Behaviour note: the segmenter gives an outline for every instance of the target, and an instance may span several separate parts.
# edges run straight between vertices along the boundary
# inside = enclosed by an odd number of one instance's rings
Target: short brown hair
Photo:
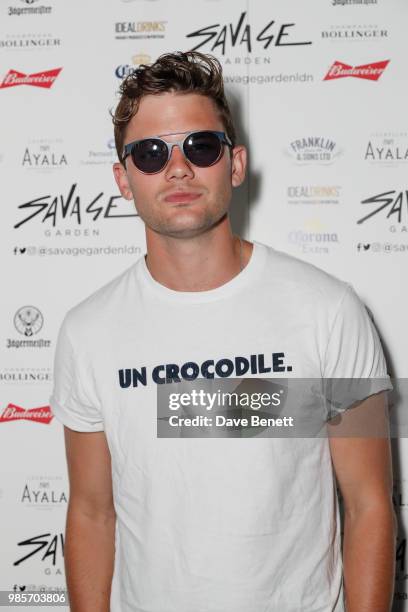
[[[174,91],[174,92],[197,93],[211,98],[214,102],[225,129],[234,147],[236,143],[236,133],[227,99],[225,95],[221,64],[216,57],[196,51],[187,51],[162,54],[152,65],[142,64],[124,79],[119,90],[121,96],[113,116],[115,145],[119,161],[123,163],[122,157],[126,127],[137,112],[141,98],[145,95]]]

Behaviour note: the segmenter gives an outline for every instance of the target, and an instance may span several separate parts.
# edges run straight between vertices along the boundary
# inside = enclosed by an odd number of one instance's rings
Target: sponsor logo
[[[408,133],[397,133],[389,132],[391,133],[373,134],[367,144],[364,153],[364,160],[374,164],[380,164],[390,166],[395,166],[408,162]]]
[[[26,85],[48,89],[51,88],[54,82],[63,68],[59,68],[31,74],[22,73],[12,69],[8,71],[1,84],[0,83],[0,88],[7,88],[15,86]]]
[[[73,183],[66,197],[62,194],[53,196],[49,195],[44,195],[19,205],[18,208],[29,212],[19,221],[13,227],[16,229],[20,228],[27,223],[31,222],[36,218],[41,219],[41,223],[50,223],[54,228],[58,224],[67,219],[70,221],[74,221],[80,226],[84,217],[91,221],[96,222],[100,217],[104,219],[138,217],[137,213],[120,212],[120,204],[119,200],[126,203],[121,196],[110,196],[108,199],[104,198],[104,192],[100,192],[93,198],[85,203],[78,192],[76,183]]]
[[[322,31],[321,34],[322,39],[339,42],[346,41],[347,43],[352,42],[357,42],[369,40],[371,42],[388,37],[388,30],[375,25],[332,25],[327,29]]]
[[[332,252],[334,246],[339,244],[339,237],[337,232],[327,230],[323,224],[318,220],[311,220],[305,224],[303,228],[294,229],[289,232],[287,237],[289,244],[297,248],[297,251],[303,254],[328,254]]]
[[[44,321],[43,316],[39,309],[33,306],[24,306],[16,312],[13,320],[15,329],[26,338],[24,340],[8,338],[7,341],[6,348],[49,348],[51,344],[51,340],[39,339],[33,340],[32,337],[39,333],[43,326]]]
[[[132,64],[122,64],[116,67],[115,72],[115,76],[120,79],[122,79],[134,72],[137,67],[143,64],[148,65],[152,63],[152,59],[150,55],[141,53],[132,56],[131,60]]]
[[[298,205],[303,204],[317,205],[324,204],[324,205],[339,204],[341,192],[341,187],[333,185],[296,185],[287,187],[287,198],[288,204]]]
[[[407,543],[407,537],[397,537],[396,562],[396,573],[395,577],[396,581],[404,581],[408,579],[408,575],[406,572],[407,564],[406,566]]]
[[[21,164],[23,168],[33,170],[48,171],[68,166],[67,158],[65,152],[57,150],[60,141],[56,141],[41,139],[40,141],[34,142],[25,148],[21,160]]]
[[[399,508],[408,507],[408,499],[405,495],[405,479],[400,479],[394,478],[393,491],[392,499],[395,508]]]
[[[8,15],[11,16],[34,15],[39,15],[50,14],[52,11],[52,6],[36,5],[39,0],[20,0],[20,5],[8,6]],[[25,5],[24,7],[21,5]]]
[[[365,5],[376,5],[378,2],[378,0],[331,0],[331,4],[334,6],[358,5],[362,6]]]
[[[51,412],[50,406],[45,406],[29,409],[25,409],[16,405],[9,403],[0,415],[0,423],[22,420],[27,420],[49,425],[54,416]]]
[[[67,501],[67,495],[62,485],[62,477],[37,476],[29,479],[29,481],[25,483],[20,497],[20,501],[25,507],[38,508],[47,508],[66,505]]]
[[[348,77],[352,77],[375,81],[379,79],[387,66],[390,60],[383,61],[354,67],[350,65],[337,61],[333,63],[323,80],[331,80]]]
[[[50,368],[5,368],[0,370],[0,382],[4,384],[8,384],[17,386],[38,384],[49,383],[52,381],[52,373]]]
[[[41,563],[44,568],[44,573],[48,575],[52,573],[62,575],[62,571],[61,567],[56,567],[57,563],[61,566],[64,555],[64,537],[63,533],[54,534],[47,532],[18,542],[16,546],[23,547],[23,556],[14,561],[13,566],[18,566],[30,559],[31,561],[36,555],[36,560],[40,559]],[[52,569],[48,567],[51,563]]]
[[[296,23],[277,23],[273,18],[267,23],[262,25],[254,31],[253,26],[247,22],[247,11],[241,13],[236,23],[227,23],[223,24],[219,23],[207,26],[186,34],[186,39],[199,39],[198,45],[192,47],[191,50],[197,50],[206,47],[207,51],[218,51],[223,55],[232,50],[239,49],[251,54],[255,48],[260,47],[264,49],[271,47],[282,47],[311,45],[313,41],[307,40],[301,40],[295,35]]]
[[[35,307],[31,306],[24,306],[17,311],[14,318],[14,325],[17,331],[21,334],[27,337],[30,337],[38,333],[41,329],[43,325],[44,320],[42,315],[40,311]]]
[[[60,46],[62,42],[60,38],[53,37],[48,34],[7,34],[4,39],[0,39],[0,49],[25,50],[27,49],[31,51],[37,49],[41,49]]]
[[[115,139],[111,138],[106,141],[104,149],[99,149],[95,148],[91,149],[88,149],[88,154],[86,158],[81,160],[81,165],[97,165],[108,164],[110,165],[117,161],[116,149],[114,140]]]
[[[166,27],[167,21],[140,21],[136,22],[115,22],[115,40],[124,40],[155,39],[164,39],[165,37]]]
[[[376,216],[394,222],[388,228],[390,232],[394,233],[399,232],[403,233],[408,231],[407,225],[402,225],[408,216],[408,190],[399,191],[395,190],[391,190],[367,198],[361,201],[361,204],[371,209],[369,213],[360,218],[356,224],[362,224],[372,219]]]
[[[289,145],[283,152],[299,165],[315,164],[318,165],[328,165],[336,161],[343,152],[332,139],[319,136],[309,136],[296,139],[289,143]]]

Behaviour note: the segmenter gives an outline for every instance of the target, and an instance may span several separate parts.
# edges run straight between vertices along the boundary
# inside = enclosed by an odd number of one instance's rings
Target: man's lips
[[[185,202],[195,200],[202,196],[201,195],[200,193],[196,193],[178,192],[179,193],[175,193],[168,195],[170,196],[165,197],[165,201],[170,202]]]

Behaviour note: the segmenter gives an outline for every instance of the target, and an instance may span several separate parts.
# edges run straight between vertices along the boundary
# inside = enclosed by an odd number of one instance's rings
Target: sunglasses
[[[224,132],[207,130],[205,131],[183,132],[164,134],[162,136],[177,134],[187,134],[183,140],[171,142],[166,141],[156,136],[134,141],[124,146],[122,158],[123,165],[126,158],[130,155],[134,164],[142,173],[149,174],[153,174],[162,171],[167,164],[170,158],[174,146],[178,146],[186,160],[199,167],[208,167],[216,163],[222,156],[224,143],[231,148],[233,146],[231,140]]]

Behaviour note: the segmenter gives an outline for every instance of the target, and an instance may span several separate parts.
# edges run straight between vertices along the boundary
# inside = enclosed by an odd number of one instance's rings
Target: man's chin
[[[200,215],[188,214],[186,210],[186,214],[173,215],[172,218],[163,219],[159,222],[151,223],[146,219],[145,221],[146,227],[153,231],[162,235],[180,238],[191,238],[197,236],[221,223],[228,211],[219,212],[219,214],[209,216],[207,215]]]

